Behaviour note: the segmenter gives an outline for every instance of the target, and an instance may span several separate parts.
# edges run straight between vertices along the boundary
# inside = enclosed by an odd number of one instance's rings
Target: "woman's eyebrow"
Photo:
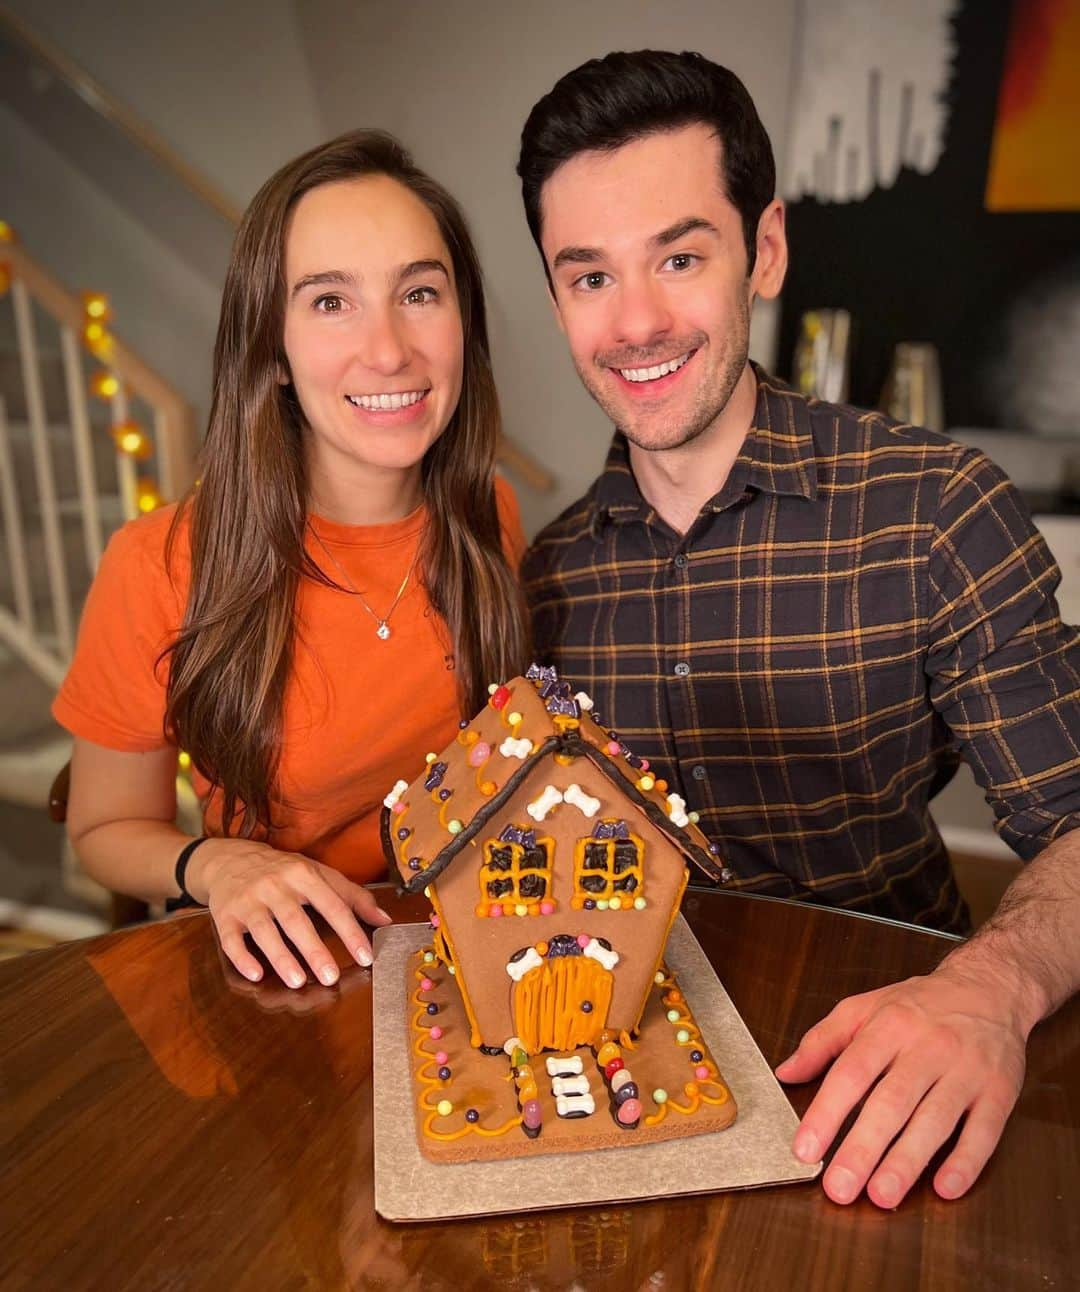
[[[450,274],[442,261],[436,258],[415,260],[399,267],[392,275],[392,282],[396,285],[413,276],[420,273],[441,272],[449,282]]]
[[[303,290],[312,286],[327,284],[335,284],[355,287],[358,281],[355,275],[346,271],[338,270],[328,270],[305,275],[296,281],[291,292],[291,296],[295,297]]]

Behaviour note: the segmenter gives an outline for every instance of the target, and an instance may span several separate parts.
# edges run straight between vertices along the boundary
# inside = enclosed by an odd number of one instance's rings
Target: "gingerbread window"
[[[644,875],[643,870],[644,844],[641,838],[631,832],[625,821],[599,821],[593,835],[579,840],[575,849],[573,906],[578,909],[622,909],[640,909],[644,904]]]
[[[477,909],[477,915],[490,915],[495,904],[500,906],[499,914],[526,913],[540,907],[545,915],[556,909],[551,897],[553,841],[550,837],[538,837],[534,830],[508,825],[498,839],[487,840],[483,847],[484,861],[480,868],[480,902]]]

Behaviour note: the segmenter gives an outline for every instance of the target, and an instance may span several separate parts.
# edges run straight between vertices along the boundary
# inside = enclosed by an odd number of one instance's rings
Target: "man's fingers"
[[[283,982],[289,987],[298,988],[302,987],[306,981],[306,975],[295,958],[288,950],[276,924],[267,911],[250,920],[248,926],[250,935],[263,952],[269,962]]]
[[[1015,1091],[1010,1098],[1006,1093],[988,1093],[978,1099],[972,1107],[956,1145],[936,1174],[933,1182],[935,1191],[943,1198],[954,1199],[966,1192],[976,1180],[998,1144],[1019,1092]]]
[[[896,1043],[885,1038],[864,1033],[851,1042],[835,1061],[800,1124],[793,1142],[793,1151],[800,1160],[808,1162],[819,1161],[849,1114],[895,1057]]]
[[[829,1063],[847,1047],[877,1004],[877,991],[843,999],[828,1015],[804,1034],[795,1052],[774,1069],[777,1077],[786,1083],[802,1083],[816,1078]]]
[[[310,967],[317,980],[328,986],[336,983],[341,976],[334,958],[316,931],[309,917],[299,905],[291,901],[285,901],[273,911],[278,924]]]
[[[863,1190],[886,1150],[908,1122],[923,1097],[937,1079],[938,1069],[925,1061],[902,1060],[883,1076],[868,1097],[854,1125],[842,1142],[823,1178],[824,1191],[834,1202],[849,1203]],[[900,1182],[880,1172],[875,1181],[885,1181],[880,1200],[871,1188],[871,1196],[881,1205],[894,1207],[910,1183],[900,1191]]]

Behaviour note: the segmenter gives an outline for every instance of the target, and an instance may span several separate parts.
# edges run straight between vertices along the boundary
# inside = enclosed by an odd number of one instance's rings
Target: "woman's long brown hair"
[[[488,684],[518,673],[526,662],[527,638],[521,594],[503,552],[494,491],[494,463],[501,418],[492,374],[480,266],[461,210],[445,190],[419,169],[395,139],[379,131],[356,131],[344,135],[286,164],[255,196],[238,231],[226,280],[214,356],[213,397],[198,486],[176,513],[166,546],[170,557],[182,517],[190,513],[191,580],[183,626],[171,647],[165,730],[222,795],[222,830],[247,836],[271,830],[284,698],[293,658],[296,592],[301,577],[333,584],[304,551],[307,498],[300,409],[291,386],[280,385],[279,374],[289,371],[284,350],[284,240],[291,211],[304,194],[321,185],[369,175],[386,175],[414,192],[432,213],[451,255],[464,332],[463,385],[458,407],[421,464],[427,515],[420,561],[428,596],[447,626],[456,658],[456,674],[463,717],[478,711],[486,701]]]

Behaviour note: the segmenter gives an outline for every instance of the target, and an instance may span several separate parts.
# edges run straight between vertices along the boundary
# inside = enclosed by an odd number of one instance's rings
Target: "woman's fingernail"
[[[325,965],[320,972],[320,976],[323,983],[327,985],[333,985],[338,979],[338,971],[333,965]]]
[[[360,965],[364,967],[369,967],[372,963],[372,957],[369,951],[364,948],[358,948],[355,953],[355,957]]]
[[[381,908],[377,907],[376,911],[379,916],[388,923],[392,921],[392,916],[387,912]]]
[[[304,984],[305,980],[305,976],[298,971],[289,971],[288,978],[288,982],[291,987],[298,988]]]

